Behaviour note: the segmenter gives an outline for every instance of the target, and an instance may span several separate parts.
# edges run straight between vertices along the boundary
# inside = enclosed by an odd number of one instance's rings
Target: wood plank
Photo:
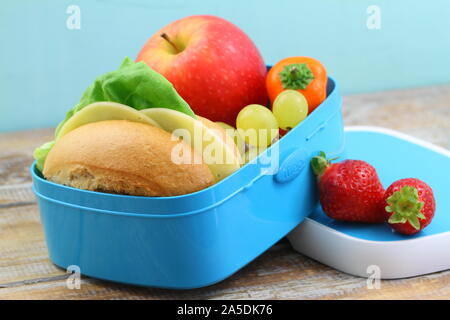
[[[343,97],[343,114],[345,125],[368,125],[384,127],[400,131],[446,148],[450,148],[450,85],[438,86],[364,94],[352,95]]]
[[[29,168],[33,160],[32,155],[33,150],[45,142],[53,139],[53,133],[54,129],[43,129],[39,130],[35,130],[0,134],[0,185],[12,185],[25,183],[32,181],[29,172]]]
[[[218,284],[207,288],[183,291],[168,290],[145,288],[107,282],[83,277],[80,289],[69,290],[64,279],[1,289],[0,293],[4,297],[15,299],[27,299],[31,298],[48,299],[318,299],[390,299],[394,298],[403,299],[447,299],[450,295],[450,272],[439,273],[410,279],[382,281],[380,289],[367,289],[366,279],[358,278],[338,272],[295,253],[286,245],[275,250],[271,250],[230,278]]]
[[[32,205],[4,208],[0,208],[0,288],[4,284],[13,282],[52,276],[61,275],[62,271],[51,263],[48,257],[48,253],[44,238],[37,205]]]
[[[19,184],[13,185],[6,185],[0,186],[0,208],[2,208],[25,205],[35,204],[36,202],[34,195],[31,190],[31,182]]]
[[[450,271],[408,279],[383,281],[379,290],[367,290],[366,280],[339,272],[294,252],[285,238],[250,264],[225,281],[207,288],[185,291],[164,290],[136,287],[87,278],[83,278],[80,290],[71,290],[66,287],[66,272],[51,263],[48,257],[37,206],[30,188],[31,181],[28,170],[32,160],[31,154],[35,147],[52,139],[53,129],[43,129],[0,134],[0,299],[217,299],[318,299],[393,299],[450,299]],[[350,96],[344,97],[343,115],[346,125],[378,125],[398,130],[445,147],[449,147],[450,127],[450,85]]]

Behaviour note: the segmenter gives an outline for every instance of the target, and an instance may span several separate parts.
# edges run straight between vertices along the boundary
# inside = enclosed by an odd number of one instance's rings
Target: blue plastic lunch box
[[[341,154],[344,148],[344,136],[341,110],[342,100],[335,80],[328,78],[327,99],[302,122],[253,161],[218,183],[206,189],[190,194],[173,197],[139,197],[95,192],[77,189],[53,183],[44,179],[34,164],[32,165],[33,189],[37,197],[50,258],[57,265],[63,268],[76,264],[83,275],[124,283],[162,288],[183,289],[204,287],[225,279],[253,260],[296,227],[318,205],[318,196],[313,175],[308,160],[322,150],[332,157]],[[279,148],[279,165],[275,174],[268,174],[268,165],[261,160],[267,157],[275,148]]]

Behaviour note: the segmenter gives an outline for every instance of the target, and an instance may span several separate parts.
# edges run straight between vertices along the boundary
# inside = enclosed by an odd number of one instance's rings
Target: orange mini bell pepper
[[[308,103],[308,113],[310,113],[325,100],[326,96],[327,79],[327,71],[320,61],[309,57],[289,57],[280,61],[271,68],[266,77],[266,87],[272,105],[278,94],[287,89],[293,89],[298,91],[304,95]]]

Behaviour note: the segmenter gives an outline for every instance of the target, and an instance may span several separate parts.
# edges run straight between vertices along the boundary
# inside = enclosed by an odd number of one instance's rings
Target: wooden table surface
[[[365,279],[342,273],[294,252],[285,238],[227,280],[207,288],[183,291],[164,290],[131,286],[82,277],[81,288],[72,290],[66,287],[67,274],[49,260],[35,199],[31,189],[31,181],[28,168],[32,161],[32,149],[51,138],[53,130],[45,129],[0,134],[0,299],[242,299],[450,299],[450,270],[408,279],[381,281],[381,289],[368,289]],[[344,97],[343,113],[346,125],[371,125],[382,126],[398,130],[449,149],[450,127],[450,85],[349,96]]]

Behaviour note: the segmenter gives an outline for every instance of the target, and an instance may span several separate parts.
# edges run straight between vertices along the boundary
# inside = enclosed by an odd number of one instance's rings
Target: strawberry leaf
[[[312,158],[310,162],[310,164],[314,174],[319,178],[322,176],[326,169],[329,165],[329,161],[326,158],[326,154],[322,151],[320,151],[319,155]]]
[[[408,220],[406,218],[402,216],[398,213],[394,213],[389,219],[388,222],[392,224],[397,223],[404,223]]]
[[[422,219],[426,219],[426,217],[421,213],[420,213],[416,216],[418,216],[418,218]]]
[[[390,223],[404,223],[409,222],[416,230],[420,230],[420,224],[419,219],[425,219],[425,216],[421,212],[424,205],[423,201],[419,201],[418,193],[417,189],[411,186],[405,185],[402,189],[393,193],[387,200],[388,206],[385,207],[386,212],[393,213],[390,217],[388,221]]]
[[[408,221],[411,225],[412,226],[417,230],[420,230],[420,223],[417,217],[415,216],[410,218],[409,217]]]

